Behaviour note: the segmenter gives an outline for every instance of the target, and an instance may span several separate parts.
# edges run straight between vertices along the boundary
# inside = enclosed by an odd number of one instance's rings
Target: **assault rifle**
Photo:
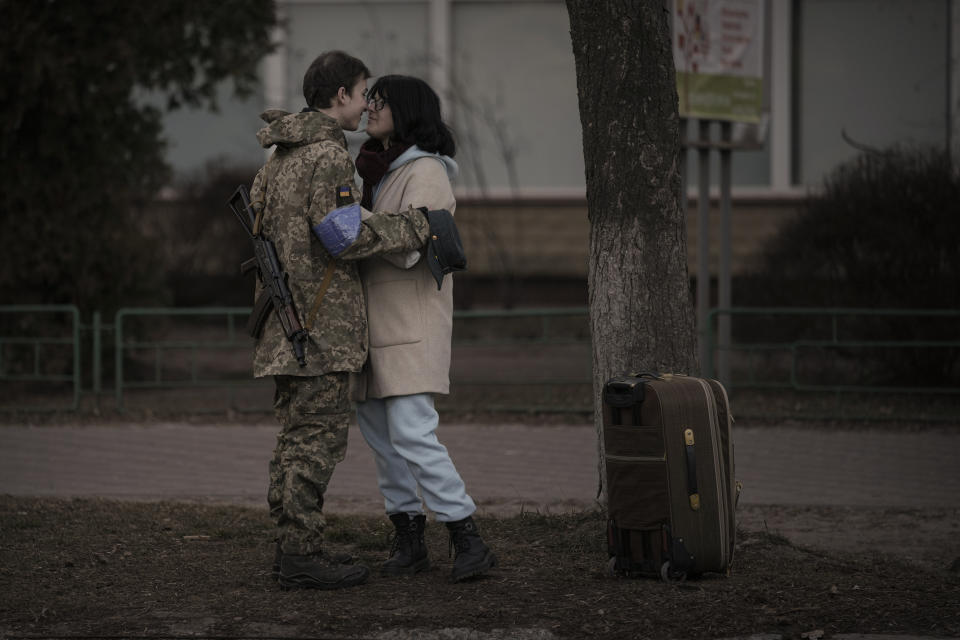
[[[251,203],[249,193],[245,185],[240,185],[228,202],[230,207],[247,233],[254,246],[254,257],[241,264],[241,273],[245,274],[256,269],[260,280],[264,284],[264,289],[257,299],[247,325],[247,331],[253,337],[259,337],[269,314],[272,309],[281,325],[286,337],[291,343],[296,359],[301,367],[306,366],[304,346],[308,337],[307,332],[300,323],[291,293],[287,285],[287,273],[282,269],[274,243],[264,236],[259,227],[259,221]]]

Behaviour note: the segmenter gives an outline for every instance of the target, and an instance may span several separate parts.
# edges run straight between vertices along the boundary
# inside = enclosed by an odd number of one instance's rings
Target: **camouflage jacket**
[[[379,213],[364,221],[357,239],[339,259],[334,260],[312,232],[312,227],[336,206],[336,188],[348,184],[355,195],[354,166],[348,153],[345,136],[336,120],[319,112],[290,113],[271,109],[260,116],[268,124],[256,135],[264,148],[276,145],[274,153],[255,177],[251,190],[251,199],[255,207],[263,206],[262,228],[264,235],[274,242],[282,266],[289,276],[288,282],[301,323],[308,331],[309,339],[305,349],[306,367],[300,367],[276,317],[272,312],[255,344],[253,369],[254,377],[277,375],[316,376],[336,371],[358,372],[366,360],[368,345],[366,308],[356,260],[383,253],[418,249],[425,243],[429,229],[425,217],[415,210],[396,213]],[[323,291],[328,264],[330,268],[328,287]],[[260,294],[261,286],[258,280],[256,295]]]

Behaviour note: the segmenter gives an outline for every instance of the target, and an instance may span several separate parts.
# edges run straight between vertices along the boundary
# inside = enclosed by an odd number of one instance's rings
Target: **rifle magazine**
[[[247,333],[254,338],[258,338],[262,335],[263,328],[269,315],[273,308],[274,302],[269,290],[263,289],[257,299],[253,309],[248,319],[246,326]]]

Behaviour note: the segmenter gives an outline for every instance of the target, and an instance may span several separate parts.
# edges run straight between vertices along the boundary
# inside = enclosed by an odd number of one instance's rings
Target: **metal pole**
[[[78,308],[71,305],[70,310],[73,320],[73,340],[74,362],[73,383],[74,381],[74,395],[72,409],[76,411],[79,407],[82,390],[82,365],[81,332],[80,313]],[[39,369],[34,370],[39,374]]]
[[[114,371],[115,381],[115,404],[117,412],[123,412],[123,406],[122,391],[123,383],[123,318],[124,312],[122,308],[116,312],[114,324],[115,352],[115,367]]]
[[[948,79],[948,148],[952,165],[955,171],[960,165],[960,122],[960,0],[951,0],[948,4],[948,56],[947,61]]]
[[[93,370],[92,375],[93,379],[92,381],[95,409],[99,411],[100,404],[102,361],[102,353],[101,332],[102,328],[100,311],[94,311],[92,319],[93,347],[92,360]]]
[[[709,249],[709,211],[710,207],[709,190],[710,121],[700,119],[699,123],[698,176],[698,215],[697,292],[697,316],[698,348],[701,371],[704,375],[713,375],[712,367],[708,366],[711,354],[708,353],[708,314],[710,298]]]
[[[718,282],[718,307],[725,310],[731,308],[731,184],[732,150],[729,145],[732,140],[732,123],[724,120],[721,124],[721,140],[724,144],[720,151],[720,236]],[[725,387],[730,388],[729,346],[731,342],[731,315],[721,312],[718,316],[718,352],[717,356],[718,366],[718,378]]]

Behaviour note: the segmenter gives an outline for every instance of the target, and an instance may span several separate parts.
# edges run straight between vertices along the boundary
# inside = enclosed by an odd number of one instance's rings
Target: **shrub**
[[[750,303],[779,306],[894,308],[903,309],[960,309],[960,176],[947,153],[940,150],[895,147],[881,152],[866,153],[840,166],[827,177],[822,192],[811,196],[802,212],[782,228],[765,249],[762,270],[745,282]],[[876,350],[856,353],[874,381],[894,377],[905,383],[945,385],[945,380],[960,380],[960,348],[920,348]],[[958,340],[957,319],[884,318],[859,318],[843,337],[867,340]],[[796,327],[780,326],[781,332],[794,331]]]
[[[217,88],[229,80],[238,98],[254,94],[258,88],[257,70],[260,59],[272,50],[271,33],[277,22],[274,0],[252,0],[133,2],[118,0],[89,0],[82,2],[3,2],[5,25],[0,40],[4,71],[0,76],[0,156],[4,169],[0,174],[4,205],[0,209],[0,224],[6,240],[0,261],[0,301],[6,304],[76,304],[85,314],[98,309],[109,316],[117,307],[163,303],[168,297],[155,246],[142,236],[141,223],[147,205],[169,178],[161,109],[142,102],[141,97],[152,93],[166,100],[168,110],[183,105],[216,109]]]

